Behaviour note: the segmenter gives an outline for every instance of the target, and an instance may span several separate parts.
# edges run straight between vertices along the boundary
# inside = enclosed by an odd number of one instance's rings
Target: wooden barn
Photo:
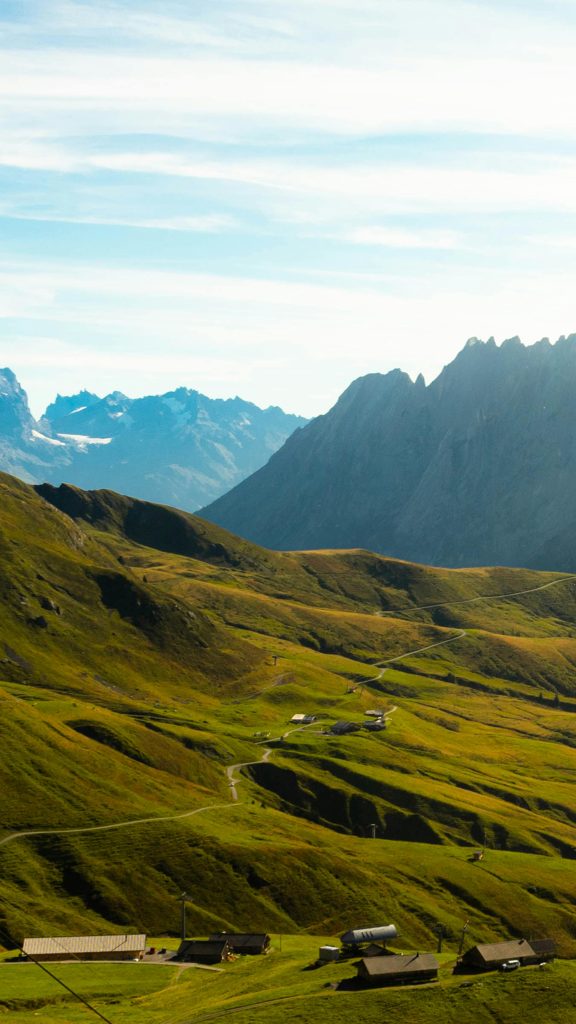
[[[407,955],[372,956],[361,960],[357,970],[357,978],[366,984],[373,986],[425,983],[437,980],[439,965],[435,957],[427,953],[416,953]]]
[[[348,721],[339,721],[330,726],[330,733],[334,735],[343,735],[360,731],[362,727],[360,724]]]
[[[264,933],[221,933],[210,936],[212,941],[226,940],[234,954],[247,955],[259,955],[267,953],[270,947],[270,936]]]
[[[522,966],[537,963],[554,958],[555,952],[554,940],[544,939],[529,941],[523,938],[496,943],[477,945],[468,950],[460,959],[459,968],[483,971],[496,970],[505,962],[511,960],[518,960]]]
[[[22,949],[25,955],[36,961],[62,961],[71,960],[94,961],[116,961],[142,959],[146,948],[146,936],[142,934],[117,935],[75,936],[25,938]]]
[[[231,947],[225,938],[214,938],[207,940],[185,940],[181,942],[177,954],[177,960],[188,962],[211,965],[220,963],[229,958],[232,951]]]

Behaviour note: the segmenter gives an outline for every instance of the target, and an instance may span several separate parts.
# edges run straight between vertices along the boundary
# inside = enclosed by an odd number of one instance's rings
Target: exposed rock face
[[[4,438],[19,441],[27,438],[35,424],[28,406],[27,396],[21,387],[12,371],[8,368],[0,369],[0,435]]]
[[[72,483],[83,488],[110,488],[145,499],[174,505],[191,511],[212,500],[261,466],[303,420],[273,407],[263,410],[241,399],[213,400],[185,387],[168,394],[133,400],[116,391],[102,399],[87,390],[73,396],[58,396],[37,424],[29,411],[26,395],[9,369],[0,372],[0,468],[30,482]]]
[[[27,482],[32,482],[36,479],[41,479],[45,464],[44,455],[50,446],[46,444],[38,444],[35,434],[38,427],[30,411],[26,394],[9,368],[0,369],[0,470],[16,475]]]
[[[486,344],[473,339],[427,388],[421,377],[414,383],[401,371],[366,376],[352,383],[330,412],[297,431],[260,471],[201,512],[206,517],[260,544],[275,548],[362,547],[406,559],[450,566],[503,564],[576,571],[576,335],[551,345],[547,339],[527,348],[516,337],[497,347],[492,338]]]
[[[78,413],[91,405],[97,404],[101,400],[97,394],[83,390],[75,395],[69,396],[61,396],[59,393],[53,403],[47,407],[44,418],[54,425],[72,413]]]

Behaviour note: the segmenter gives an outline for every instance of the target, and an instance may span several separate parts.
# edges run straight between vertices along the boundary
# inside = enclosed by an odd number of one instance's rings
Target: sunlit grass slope
[[[539,1016],[551,1024],[573,1024],[576,1019],[573,996],[576,985],[576,966],[560,961],[542,968],[527,968],[509,975],[497,973],[480,977],[452,976],[454,956],[441,953],[438,983],[370,991],[336,987],[355,977],[355,966],[349,961],[311,970],[320,942],[331,941],[331,936],[272,936],[272,951],[268,957],[243,957],[212,972],[193,968],[139,964],[55,966],[54,971],[61,980],[83,994],[99,1012],[115,1024],[198,1024],[230,1017],[242,1024],[327,1021],[336,1024],[355,1019],[374,1024],[387,1020],[405,1020],[415,1024],[435,1024],[444,1019],[452,1024],[492,1024],[496,1021],[519,1024],[532,1019],[536,1007]],[[0,966],[0,1002],[17,1024],[79,1024],[95,1018],[52,980],[43,976],[33,965]]]
[[[394,920],[406,947],[433,948],[438,922],[446,927],[448,948],[455,951],[465,920],[474,941],[527,934],[554,935],[567,956],[576,952],[573,906],[576,901],[576,718],[576,581],[566,575],[502,569],[444,570],[415,566],[363,552],[267,552],[195,517],[106,492],[83,493],[73,488],[32,488],[0,477],[0,784],[2,795],[0,923],[7,942],[31,934],[137,929],[157,934],[178,932],[178,893],[190,893],[189,924],[192,934],[238,928],[334,935],[347,926]],[[373,708],[387,713],[387,730],[336,737],[326,732],[338,719],[363,723]],[[273,751],[267,762],[244,768],[234,803],[225,767],[262,759],[264,741]],[[287,723],[295,712],[311,712],[317,721],[294,732]],[[484,861],[473,862],[472,850],[485,845]],[[48,834],[10,837],[20,831]]]

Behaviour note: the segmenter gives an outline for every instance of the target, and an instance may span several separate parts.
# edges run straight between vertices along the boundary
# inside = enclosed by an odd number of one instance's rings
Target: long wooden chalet
[[[466,951],[459,961],[459,968],[484,971],[496,970],[509,960],[518,960],[522,966],[534,964],[555,958],[555,942],[550,939],[541,939],[527,940],[522,938],[495,943],[477,945]]]
[[[417,953],[402,955],[373,956],[362,959],[357,968],[357,978],[366,984],[374,986],[423,983],[437,980],[439,965],[435,957],[429,953]]]
[[[146,934],[115,934],[113,935],[67,936],[25,938],[22,949],[25,955],[35,961],[65,961],[70,960],[93,961],[115,961],[141,959],[144,955],[146,947]]]
[[[223,932],[210,936],[211,941],[226,940],[234,954],[247,955],[259,955],[267,953],[270,947],[270,936],[265,933],[229,933]]]

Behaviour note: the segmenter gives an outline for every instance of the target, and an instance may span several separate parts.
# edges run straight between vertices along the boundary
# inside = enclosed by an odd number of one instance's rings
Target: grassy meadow
[[[453,958],[440,953],[439,982],[417,986],[367,990],[347,986],[356,976],[355,960],[313,967],[322,937],[274,935],[271,953],[266,957],[244,957],[215,970],[188,967],[141,964],[52,965],[51,969],[58,978],[77,991],[114,1024],[196,1024],[230,1017],[245,1024],[326,1020],[334,1024],[342,1024],[352,1016],[372,1024],[385,1019],[405,1019],[416,1024],[433,1024],[443,1018],[455,1024],[491,1024],[495,1021],[518,1022],[529,1019],[535,1007],[550,1024],[572,1024],[576,1019],[573,995],[576,985],[576,968],[571,962],[559,961],[542,968],[526,968],[509,975],[497,973],[480,976],[452,975]],[[0,984],[6,1009],[17,1024],[36,1024],[40,1016],[48,1024],[81,1024],[96,1017],[50,978],[42,976],[32,964],[0,965]]]
[[[131,931],[175,937],[179,927],[179,893],[188,892],[188,933],[200,936],[218,930],[265,930],[280,937],[270,958],[226,964],[223,973],[150,965],[61,965],[117,1021],[210,1019],[234,1008],[234,1021],[306,1020],[338,1021],[356,1010],[366,1022],[396,1011],[414,1022],[524,1020],[536,999],[550,1021],[569,1021],[575,988],[572,963],[465,981],[450,974],[465,923],[468,944],[525,935],[555,937],[561,957],[576,957],[576,579],[566,575],[506,569],[446,570],[416,566],[364,552],[266,552],[192,516],[104,492],[43,488],[43,496],[9,477],[0,476],[0,877],[0,945],[9,950],[28,935]],[[445,965],[439,986],[376,992],[334,991],[348,964],[307,971],[322,936],[391,920],[398,926],[400,948],[433,950],[439,923],[445,928]],[[88,1011],[57,992],[51,997],[33,965],[0,964],[0,1005],[19,1021],[83,1021]],[[386,730],[335,736],[328,731],[337,720],[365,724],[374,708],[386,714]],[[313,724],[295,730],[289,718],[302,711],[316,716]],[[234,800],[226,768],[248,763],[236,771],[238,801]]]

